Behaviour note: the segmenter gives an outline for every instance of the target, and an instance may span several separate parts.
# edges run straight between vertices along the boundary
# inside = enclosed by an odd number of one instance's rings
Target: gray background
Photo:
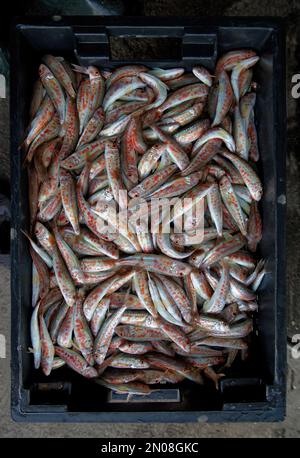
[[[300,161],[299,150],[300,142],[299,115],[300,100],[293,100],[290,94],[292,74],[300,73],[299,51],[300,41],[300,1],[266,0],[204,0],[200,1],[194,0],[132,0],[125,2],[125,14],[166,15],[189,16],[217,15],[260,16],[265,15],[285,17],[287,26],[287,93],[288,115],[287,190],[288,204],[287,213],[287,247],[288,263],[287,267],[288,309],[288,333],[290,340],[296,333],[300,334],[300,308],[298,304],[300,289],[300,192],[299,171]],[[10,363],[9,359],[10,323],[10,294],[9,287],[10,277],[8,256],[0,256],[0,334],[4,334],[7,342],[7,359],[0,359],[0,437],[170,437],[300,437],[300,400],[299,396],[300,374],[300,359],[291,359],[289,347],[288,401],[287,418],[283,423],[273,424],[178,424],[145,424],[133,425],[112,424],[17,424],[11,421],[9,409],[10,399]],[[43,0],[45,1],[32,1],[28,14],[90,14],[96,11],[95,2]],[[9,179],[9,112],[7,100],[0,99],[0,179]],[[107,1],[99,2],[100,13],[107,14],[107,9],[114,3]],[[115,12],[122,13],[122,2],[115,1]]]

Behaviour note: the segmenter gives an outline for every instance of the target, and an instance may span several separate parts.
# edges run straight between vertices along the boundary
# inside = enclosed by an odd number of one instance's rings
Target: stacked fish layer
[[[256,84],[252,82],[253,68],[259,59],[251,49],[228,52],[218,60],[213,76],[202,66],[195,66],[190,74],[181,68],[164,69],[133,65],[118,68],[112,72],[91,67],[85,68],[70,64],[61,57],[44,56],[30,107],[30,122],[23,145],[29,178],[30,228],[24,235],[28,238],[33,263],[31,337],[35,369],[41,368],[45,375],[65,365],[82,375],[117,392],[149,394],[154,384],[182,382],[186,378],[198,384],[209,378],[216,384],[237,357],[246,358],[253,325],[252,315],[257,309],[257,290],[265,274],[264,262],[253,255],[262,236],[262,225],[257,202],[262,198],[262,184],[254,168],[259,156],[254,114]],[[184,227],[179,232],[176,224],[179,217],[184,217]],[[169,205],[159,209],[162,200]]]

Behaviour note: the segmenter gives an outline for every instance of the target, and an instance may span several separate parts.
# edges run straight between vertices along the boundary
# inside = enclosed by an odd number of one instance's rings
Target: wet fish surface
[[[258,96],[252,83],[253,69],[260,59],[253,50],[233,50],[220,57],[213,73],[196,62],[190,74],[184,68],[152,69],[142,65],[128,65],[111,70],[71,65],[61,57],[47,55],[43,57],[29,110],[30,121],[20,149],[28,168],[30,225],[21,229],[28,240],[33,266],[33,309],[30,324],[34,368],[47,375],[64,366],[108,389],[121,393],[146,395],[151,393],[153,384],[177,384],[186,379],[194,383],[210,383],[218,389],[219,380],[240,355],[242,361],[250,344],[253,328],[253,315],[259,307],[259,289],[269,271],[267,265],[255,255],[263,234],[259,202],[263,194],[263,187],[255,164],[259,157],[254,107]],[[178,232],[178,220],[183,217],[184,224]],[[202,214],[196,213],[201,203]],[[162,207],[162,200],[170,206]]]

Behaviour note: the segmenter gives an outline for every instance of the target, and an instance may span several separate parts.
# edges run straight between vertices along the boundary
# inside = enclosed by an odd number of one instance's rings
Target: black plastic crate
[[[285,407],[286,352],[285,253],[285,142],[286,130],[284,34],[281,20],[272,18],[231,18],[75,17],[53,21],[41,18],[16,20],[12,29],[11,46],[11,147],[12,181],[12,415],[14,420],[32,422],[177,422],[278,421],[284,419]],[[184,66],[189,71],[197,62],[213,70],[218,56],[227,51],[240,48],[251,48],[257,51],[261,58],[255,69],[254,79],[259,85],[256,109],[256,115],[261,157],[259,170],[264,186],[264,194],[261,204],[264,231],[260,249],[261,256],[267,259],[270,273],[265,277],[259,292],[259,310],[255,318],[255,331],[249,360],[244,363],[237,361],[220,384],[220,390],[216,391],[212,384],[199,386],[187,381],[176,387],[167,387],[151,399],[141,398],[126,402],[120,397],[111,395],[108,390],[84,379],[66,368],[62,368],[46,377],[39,371],[34,370],[32,357],[27,350],[30,345],[29,324],[31,313],[31,261],[27,243],[20,230],[28,228],[28,186],[26,170],[22,166],[23,158],[18,148],[28,121],[28,110],[32,87],[42,55],[46,53],[61,55],[82,65],[92,64],[110,69],[132,61],[160,67]],[[115,61],[111,59],[110,40],[123,40],[129,37],[173,39],[177,48],[171,59],[146,60],[142,55],[133,60]]]

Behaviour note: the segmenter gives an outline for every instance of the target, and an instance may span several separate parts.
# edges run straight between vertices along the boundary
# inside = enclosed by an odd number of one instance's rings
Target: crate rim
[[[269,16],[200,16],[196,17],[148,16],[62,16],[58,22],[51,17],[37,16],[14,17],[11,25],[11,35],[10,46],[12,50],[17,40],[17,36],[25,26],[57,27],[76,26],[110,26],[123,27],[132,26],[157,27],[162,26],[179,27],[214,26],[223,27],[272,28],[276,33],[279,46],[275,63],[283,85],[280,91],[277,90],[278,99],[276,101],[275,121],[280,127],[280,136],[276,134],[276,143],[279,159],[276,187],[276,206],[275,210],[276,226],[275,245],[277,249],[275,254],[277,283],[276,296],[277,300],[276,339],[276,359],[274,385],[269,385],[271,398],[266,401],[267,408],[250,409],[247,403],[243,404],[244,410],[198,411],[172,411],[170,416],[170,411],[150,412],[66,412],[62,411],[48,412],[44,408],[33,411],[24,407],[26,394],[21,387],[21,378],[22,370],[19,358],[20,347],[15,338],[20,310],[20,282],[15,266],[20,257],[18,232],[19,228],[19,185],[12,187],[12,207],[11,290],[11,415],[15,422],[56,422],[59,416],[59,422],[103,422],[107,423],[114,422],[117,414],[118,422],[151,423],[197,422],[282,421],[285,415],[286,361],[286,310],[285,299],[286,295],[285,278],[285,221],[286,205],[277,199],[280,195],[286,196],[285,181],[286,137],[286,102],[285,67],[285,18]],[[11,161],[12,183],[19,183],[20,170],[17,161],[16,153],[18,146],[14,137],[14,116],[12,108],[17,106],[15,84],[18,76],[11,71],[10,82],[11,94],[10,98],[11,144]],[[15,53],[11,52],[11,69],[16,65]],[[279,81],[275,81],[275,86],[279,87]]]

